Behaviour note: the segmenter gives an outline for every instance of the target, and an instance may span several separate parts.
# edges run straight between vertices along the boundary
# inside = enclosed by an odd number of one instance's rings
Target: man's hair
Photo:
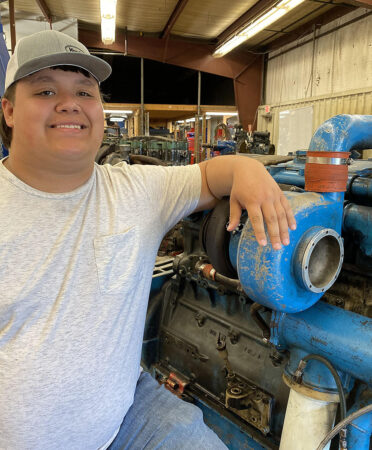
[[[2,108],[0,108],[0,135],[3,145],[9,150],[11,144],[12,138],[12,129],[6,123],[3,112]],[[90,75],[88,71],[79,67],[66,65],[58,66],[49,67],[54,70],[58,69],[65,71],[76,72],[81,73],[89,79]],[[2,97],[7,99],[14,104],[16,91],[16,87],[17,81],[9,86],[5,93]]]

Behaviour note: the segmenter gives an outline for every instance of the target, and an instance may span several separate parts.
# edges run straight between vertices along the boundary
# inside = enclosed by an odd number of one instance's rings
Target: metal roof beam
[[[362,7],[372,8],[372,0],[354,0],[353,4],[354,3]]]
[[[128,55],[146,58],[153,60],[227,77],[234,79],[235,101],[239,114],[239,118],[245,129],[255,121],[256,111],[260,103],[263,67],[263,56],[237,50],[219,58],[213,58],[214,45],[192,43],[174,39],[160,39],[151,37],[129,36],[127,43]],[[92,30],[79,29],[79,40],[89,48],[102,49],[120,52],[123,56],[125,48],[125,33],[118,31],[115,43],[105,47],[101,41],[100,33]]]
[[[242,28],[246,24],[255,18],[271,8],[271,6],[275,4],[278,0],[259,0],[258,2],[241,16],[227,28],[217,37],[218,43],[222,42]]]
[[[36,4],[37,3],[45,18],[48,21],[51,27],[52,22],[52,18],[50,10],[45,1],[46,0],[36,0]]]
[[[179,0],[177,4],[167,22],[160,36],[161,39],[164,39],[168,37],[175,23],[185,7],[188,2],[188,0]]]
[[[9,22],[10,27],[11,39],[11,49],[13,55],[14,51],[16,43],[16,38],[15,21],[15,17],[14,0],[9,0],[9,18],[10,24]]]
[[[273,51],[283,46],[298,40],[300,38],[304,37],[313,33],[314,27],[315,26],[319,28],[347,14],[356,9],[356,6],[343,4],[342,6],[336,6],[323,14],[316,17],[294,30],[289,32],[284,36],[278,38],[267,44],[266,45],[265,40],[251,50],[256,51],[268,52]]]

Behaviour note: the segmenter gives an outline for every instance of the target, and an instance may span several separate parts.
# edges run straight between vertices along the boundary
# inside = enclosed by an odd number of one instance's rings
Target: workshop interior
[[[0,74],[2,91],[7,62],[18,38],[41,30],[53,29],[67,33],[85,44],[91,53],[112,64],[113,78],[102,83],[105,118],[105,136],[96,158],[96,164],[151,164],[166,166],[196,164],[207,159],[236,154],[261,161],[283,191],[296,217],[297,230],[290,230],[290,244],[278,251],[257,244],[249,218],[243,213],[240,224],[232,233],[226,231],[229,218],[229,198],[223,198],[213,210],[194,213],[177,224],[162,240],[154,270],[143,340],[141,366],[176,396],[201,408],[206,422],[230,449],[314,450],[329,449],[371,450],[372,418],[372,4],[370,0],[235,0],[229,3],[222,0],[13,0],[1,1]]]

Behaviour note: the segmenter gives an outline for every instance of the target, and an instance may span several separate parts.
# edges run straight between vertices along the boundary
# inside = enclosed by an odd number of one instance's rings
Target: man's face
[[[32,159],[49,165],[79,161],[92,163],[103,139],[104,121],[103,110],[97,81],[92,76],[88,78],[79,72],[71,72],[55,69],[44,69],[17,82],[14,103],[3,98],[3,109],[6,122],[12,129],[12,136],[11,153],[28,161]]]

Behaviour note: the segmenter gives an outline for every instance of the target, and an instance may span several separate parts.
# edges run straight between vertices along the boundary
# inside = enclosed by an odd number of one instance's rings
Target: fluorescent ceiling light
[[[100,0],[101,16],[101,37],[102,41],[105,45],[109,45],[115,42],[115,38],[116,16],[116,0]]]
[[[236,112],[207,112],[206,114],[210,116],[236,116],[239,114]]]
[[[281,0],[266,13],[252,21],[235,35],[219,46],[213,54],[214,57],[221,57],[223,56],[238,46],[243,42],[249,39],[273,23],[294,8],[306,0]]]
[[[109,119],[111,122],[122,122],[126,119],[125,117],[115,116],[110,116]]]
[[[110,114],[111,113],[120,115],[121,114],[130,114],[134,111],[130,110],[122,110],[110,109],[106,109],[105,108],[104,113]]]
[[[190,118],[188,119],[183,120],[179,120],[175,123],[183,123],[187,122],[185,123],[195,122],[195,118]],[[209,116],[205,116],[206,120],[210,119],[211,117]],[[199,117],[199,120],[202,120],[202,117]]]

